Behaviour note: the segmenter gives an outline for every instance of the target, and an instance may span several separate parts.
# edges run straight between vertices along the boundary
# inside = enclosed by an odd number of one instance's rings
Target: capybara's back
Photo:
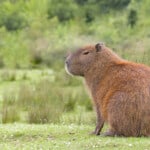
[[[116,135],[121,136],[136,136],[134,137],[143,136],[150,136],[150,67],[144,65],[131,62],[122,59],[118,56],[102,43],[98,43],[98,44],[85,47],[80,49],[68,56],[66,60],[66,68],[71,74],[76,75],[83,76],[88,86],[92,96],[97,114],[97,124],[94,132],[93,133],[97,135],[99,134],[104,124],[104,122],[108,122],[109,126],[110,126],[109,131],[104,134],[111,137]]]
[[[109,78],[105,80],[105,82],[109,82],[109,87],[106,89],[110,92],[107,92],[106,96],[104,99],[104,103],[102,104],[104,112],[103,113],[105,118],[109,123],[111,127],[111,132],[113,132],[117,135],[124,136],[150,136],[150,68],[147,67],[143,65],[136,64],[129,62],[123,62],[125,63],[120,63],[114,66],[110,72],[109,72],[111,77],[106,77]]]

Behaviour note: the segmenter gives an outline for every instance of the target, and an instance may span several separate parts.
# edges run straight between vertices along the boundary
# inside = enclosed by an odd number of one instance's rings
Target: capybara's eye
[[[85,51],[84,50],[83,55],[85,55],[89,54],[89,51]]]

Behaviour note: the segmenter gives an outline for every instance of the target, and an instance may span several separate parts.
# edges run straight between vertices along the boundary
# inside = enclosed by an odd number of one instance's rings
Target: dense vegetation
[[[91,113],[92,107],[89,99],[83,88],[81,79],[69,77],[65,72],[64,67],[64,57],[67,51],[71,51],[84,44],[95,43],[103,41],[121,56],[126,59],[144,63],[150,65],[150,44],[149,40],[150,36],[149,30],[150,22],[149,17],[150,8],[149,10],[150,0],[145,0],[141,1],[137,0],[63,0],[44,0],[40,1],[34,0],[0,0],[0,74],[1,104],[1,122],[3,123],[19,121],[33,123],[42,123],[59,122],[60,120],[64,123],[93,123],[95,119]],[[88,116],[92,116],[87,119],[83,112],[87,112]]]
[[[63,64],[63,56],[67,50],[72,50],[75,46],[102,41],[106,43],[116,50],[125,50],[129,51],[133,50],[133,52],[142,50],[149,51],[148,47],[149,32],[147,32],[150,24],[149,17],[149,1],[147,0],[142,1],[120,0],[107,0],[109,1],[101,0],[60,0],[45,0],[41,1],[31,0],[0,0],[0,56],[1,60],[0,67],[19,68],[35,68],[39,67],[62,68]],[[135,55],[134,60],[138,59]]]

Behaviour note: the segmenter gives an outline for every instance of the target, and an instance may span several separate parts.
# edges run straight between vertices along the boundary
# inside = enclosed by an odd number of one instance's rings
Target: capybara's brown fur
[[[97,43],[99,44],[87,46],[77,50],[69,55],[66,60],[66,67],[69,73],[74,75],[83,76],[88,86],[91,93],[96,110],[97,114],[97,124],[94,132],[93,133],[97,135],[99,134],[104,124],[104,122],[108,122],[109,126],[110,126],[108,132],[105,133],[106,136],[131,136],[135,137],[144,136],[150,136],[150,67],[144,65],[131,62],[122,59],[118,56],[110,49],[102,43]]]

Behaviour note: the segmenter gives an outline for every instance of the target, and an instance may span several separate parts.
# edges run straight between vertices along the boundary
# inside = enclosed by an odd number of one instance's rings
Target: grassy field
[[[87,92],[82,91],[81,81],[77,81],[81,83],[80,84],[75,80],[73,84],[72,77],[70,81],[65,80],[69,85],[72,81],[72,85],[71,87],[63,85],[64,95],[62,95],[63,99],[69,98],[69,100],[77,101],[77,103],[68,103],[69,109],[73,109],[70,112],[63,111],[61,115],[57,124],[52,123],[46,124],[27,124],[28,120],[24,116],[25,109],[20,110],[18,103],[11,103],[10,106],[9,102],[7,107],[9,116],[20,115],[20,120],[12,120],[18,123],[6,124],[0,124],[0,149],[5,150],[16,150],[20,149],[31,150],[68,150],[89,150],[93,149],[114,150],[150,150],[150,138],[141,137],[141,138],[107,137],[90,135],[89,133],[94,130],[95,124],[95,116],[94,112],[85,108],[86,107],[87,97],[82,94]],[[21,84],[34,85],[41,80],[45,79],[49,79],[51,84],[55,83],[55,87],[58,85],[55,82],[58,78],[52,70],[40,70],[1,70],[0,73],[1,78],[0,91],[1,100],[0,103],[0,108],[3,108],[4,95],[8,93],[11,98],[10,100],[13,100],[14,93],[19,89]],[[26,98],[27,102],[27,105],[31,105],[30,108],[32,111],[36,105],[32,106],[32,98],[29,102]],[[27,89],[22,88],[23,92],[25,97],[29,94]],[[6,115],[7,122],[13,121]],[[50,91],[45,90],[49,93],[45,93],[43,89],[43,93],[50,96]],[[67,92],[72,93],[71,97],[67,97]],[[43,108],[40,107],[41,113],[45,112]],[[50,111],[46,114],[54,113],[54,110]],[[106,125],[102,132],[106,131],[107,127]],[[44,97],[40,97],[42,101],[45,99],[45,95]],[[13,104],[15,109],[12,110],[11,108]],[[53,100],[53,96],[50,101],[51,103]],[[47,106],[48,101],[44,104]],[[54,86],[50,86],[50,88],[54,88]],[[10,94],[9,91],[14,90]],[[14,115],[14,110],[17,110]],[[32,97],[34,102],[34,95]],[[38,105],[40,104],[40,98]],[[56,109],[59,110],[58,106]],[[60,101],[61,99],[61,94],[60,96]],[[2,115],[0,118],[2,119]],[[43,116],[40,117],[43,118]]]
[[[150,150],[150,139],[142,137],[143,138],[133,138],[113,137],[115,138],[109,137],[105,137],[99,136],[89,135],[89,132],[92,131],[94,126],[84,125],[76,125],[72,124],[68,125],[56,125],[52,124],[48,125],[37,125],[31,124],[33,125],[25,124],[9,124],[5,125],[0,125],[0,149],[7,150],[15,150],[19,149],[32,150],[68,150],[89,150],[93,149],[93,150],[97,149],[110,150]]]
[[[18,123],[6,124],[0,124],[0,149],[7,150],[16,150],[20,149],[31,150],[48,150],[46,149],[53,150],[89,150],[93,149],[93,150],[97,149],[112,150],[150,150],[150,139],[144,137],[138,138],[108,137],[90,135],[89,133],[94,130],[95,124],[95,115],[93,111],[87,111],[82,105],[77,105],[73,111],[69,112],[63,112],[60,118],[59,123],[55,124],[52,123],[48,124],[30,124],[24,123],[28,120],[21,119]],[[1,88],[1,95],[10,89],[14,89],[17,90],[21,84],[25,83],[29,85],[34,84],[38,81],[44,78],[48,78],[53,84],[53,80],[55,80],[54,73],[52,70],[9,70],[9,76],[7,76],[6,80],[1,81],[0,90]],[[75,92],[79,93],[79,96],[82,97],[81,95],[79,86],[73,86],[71,89],[72,93]],[[10,76],[14,73],[15,71],[15,80],[11,80]],[[1,70],[0,74],[6,74],[6,70]],[[85,96],[83,99],[77,98],[85,103],[86,101]],[[17,114],[21,113],[22,114],[19,110],[18,106],[14,106],[18,110]],[[102,132],[107,131],[107,126],[105,126]],[[0,102],[0,107],[2,107],[3,98]],[[66,86],[64,91],[68,91],[68,86]],[[27,76],[24,79],[24,74]],[[8,105],[8,108],[12,107]]]

